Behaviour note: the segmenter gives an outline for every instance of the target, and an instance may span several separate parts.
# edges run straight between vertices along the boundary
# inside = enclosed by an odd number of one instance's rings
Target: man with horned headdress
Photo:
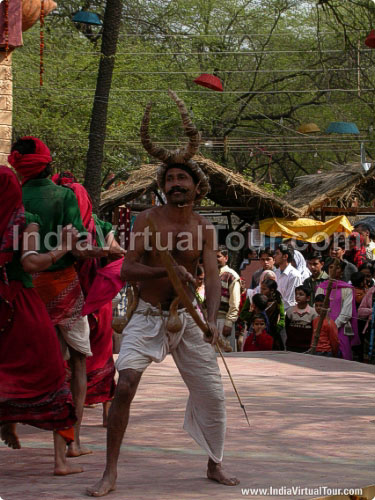
[[[170,95],[180,110],[185,131],[189,138],[188,144],[183,148],[171,152],[153,144],[148,133],[151,104],[147,106],[141,129],[142,144],[150,155],[162,160],[157,176],[159,186],[165,193],[167,204],[149,209],[137,216],[133,229],[133,236],[122,270],[122,279],[139,283],[139,299],[132,316],[124,330],[117,366],[119,373],[119,381],[109,415],[107,434],[107,464],[102,479],[86,492],[92,496],[103,496],[115,488],[118,459],[122,440],[128,423],[130,406],[135,394],[143,372],[153,361],[161,362],[167,354],[171,354],[189,390],[189,397],[186,409],[184,428],[208,454],[207,478],[232,487],[239,483],[238,479],[228,477],[221,468],[226,422],[224,394],[214,346],[218,338],[216,317],[220,302],[221,287],[217,268],[215,230],[203,217],[193,211],[194,203],[202,199],[209,190],[208,179],[192,158],[199,148],[200,136],[190,119],[184,103],[170,90]],[[199,260],[203,258],[206,280],[207,321],[211,338],[205,338],[190,314],[181,305],[162,263],[161,254],[167,247],[172,257],[175,272],[182,282],[195,285],[195,276]],[[150,226],[153,232],[150,246]]]

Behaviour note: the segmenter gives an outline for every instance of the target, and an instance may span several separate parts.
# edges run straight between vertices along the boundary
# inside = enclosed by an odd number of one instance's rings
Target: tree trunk
[[[92,199],[93,205],[93,211],[97,213],[99,209],[101,186],[101,174],[106,128],[108,103],[111,86],[117,44],[121,20],[122,10],[122,0],[107,0],[103,24],[103,30],[101,52],[96,89],[91,119],[89,138],[89,146],[87,154],[87,160],[84,184]]]

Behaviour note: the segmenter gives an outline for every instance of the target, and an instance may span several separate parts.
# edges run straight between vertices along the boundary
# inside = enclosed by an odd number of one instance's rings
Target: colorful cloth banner
[[[318,221],[313,219],[304,218],[300,218],[296,220],[290,220],[283,218],[271,218],[260,221],[260,232],[271,237],[294,238],[298,240],[313,243],[318,243],[335,233],[343,233],[347,235],[352,232],[353,227],[346,216],[337,216],[325,222]]]

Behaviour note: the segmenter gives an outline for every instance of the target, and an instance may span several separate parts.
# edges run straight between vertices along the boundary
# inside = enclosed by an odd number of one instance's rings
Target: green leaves
[[[358,0],[339,2],[330,0],[317,8],[316,1],[272,0],[169,0],[139,0],[124,3],[121,30],[110,97],[103,173],[109,168],[115,173],[124,168],[135,167],[148,159],[140,143],[139,130],[145,104],[151,99],[153,103],[150,131],[154,140],[174,149],[185,140],[177,110],[167,95],[167,89],[172,88],[184,99],[203,135],[201,150],[203,154],[260,182],[267,180],[276,188],[286,180],[292,185],[296,175],[317,171],[326,160],[346,162],[358,158],[360,141],[354,137],[297,134],[296,130],[301,123],[316,122],[323,132],[330,121],[354,121],[360,129],[367,151],[371,154],[375,147],[373,135],[367,132],[374,119],[374,53],[362,43],[374,20],[375,11]],[[24,47],[14,52],[14,135],[32,134],[40,136],[52,149],[57,170],[70,168],[81,179],[85,167],[90,119],[100,54],[100,28],[83,31],[71,22],[72,13],[83,8],[96,12],[103,17],[105,0],[89,1],[75,0],[61,4],[55,12],[46,18],[44,87],[39,88],[39,27],[35,26],[24,34]],[[199,73],[215,73],[223,81],[224,93],[219,93],[197,86],[193,81]]]

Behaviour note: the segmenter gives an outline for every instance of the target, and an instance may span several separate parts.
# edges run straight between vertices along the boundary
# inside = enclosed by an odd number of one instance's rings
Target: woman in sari
[[[0,166],[0,367],[0,416],[1,438],[10,448],[17,449],[21,447],[16,431],[16,423],[22,423],[53,431],[55,454],[54,475],[61,475],[82,472],[82,467],[68,465],[66,458],[66,445],[74,440],[74,425],[76,418],[70,391],[66,384],[64,365],[57,336],[44,304],[33,287],[30,273],[39,272],[47,268],[68,252],[67,243],[69,237],[74,245],[77,240],[77,231],[71,227],[64,228],[61,235],[61,244],[59,248],[44,254],[37,253],[37,240],[38,226],[36,217],[25,213],[22,201],[21,187],[15,174],[8,167]]]
[[[90,347],[93,355],[86,360],[87,383],[87,390],[85,402],[87,406],[102,403],[103,407],[103,426],[106,427],[109,408],[115,389],[115,369],[112,348],[112,301],[109,302],[88,315],[90,330]],[[51,178],[56,184],[71,189],[76,196],[83,224],[87,231],[88,242],[102,248],[105,244],[109,249],[109,256],[113,258],[121,258],[125,252],[116,242],[111,223],[100,220],[92,211],[92,202],[87,190],[80,184],[70,172],[64,172],[55,175]],[[101,259],[78,260],[77,269],[82,290],[86,299],[98,270],[102,267]]]
[[[360,344],[358,328],[354,289],[353,286],[341,280],[344,269],[347,264],[343,261],[339,261],[339,265],[336,268],[336,273],[331,292],[330,297],[329,317],[334,321],[337,326],[341,357],[347,360],[353,360],[352,347]],[[316,291],[316,295],[322,294],[326,295],[329,279],[320,284]],[[331,274],[335,266],[334,259],[329,259],[326,263]]]
[[[273,350],[284,350],[284,346],[280,332],[285,326],[285,311],[281,295],[277,288],[277,281],[268,278],[263,280],[260,286],[260,292],[268,298],[268,304],[265,311],[269,320],[270,329],[270,333],[274,340],[273,345]]]

